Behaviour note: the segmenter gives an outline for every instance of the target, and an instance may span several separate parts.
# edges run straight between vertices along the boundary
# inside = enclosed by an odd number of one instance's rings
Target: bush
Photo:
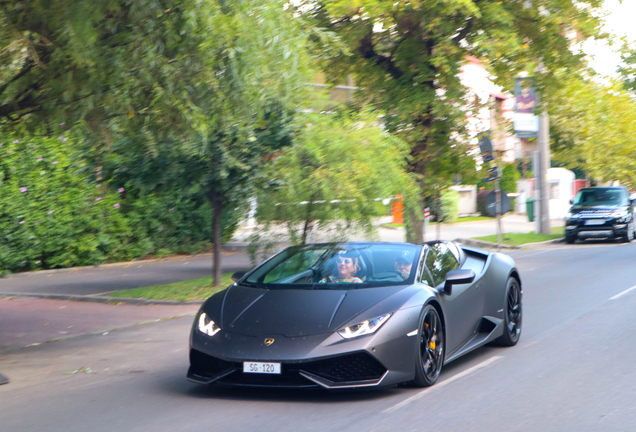
[[[455,223],[458,217],[459,203],[460,196],[458,192],[450,189],[448,189],[442,193],[441,198],[441,204],[439,221],[445,223]]]
[[[176,191],[165,194],[140,195],[129,185],[119,186],[89,183],[83,166],[69,157],[73,154],[72,141],[68,142],[67,138],[51,138],[36,136],[23,140],[3,139],[0,145],[0,273],[98,264],[108,261],[132,260],[152,255],[166,256],[170,254],[199,252],[211,248],[211,210],[207,200]],[[224,234],[231,236],[237,222],[232,212],[227,212],[222,223],[226,229]]]

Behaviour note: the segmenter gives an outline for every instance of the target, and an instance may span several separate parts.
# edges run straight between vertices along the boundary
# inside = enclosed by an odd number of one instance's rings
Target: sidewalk
[[[105,333],[114,329],[186,315],[194,315],[200,306],[191,304],[186,305],[154,306],[113,305],[81,302],[34,299],[14,299],[0,298],[0,353],[9,349],[96,332]]]

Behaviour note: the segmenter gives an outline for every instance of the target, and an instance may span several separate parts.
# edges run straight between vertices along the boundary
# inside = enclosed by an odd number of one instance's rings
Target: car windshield
[[[416,265],[422,247],[409,244],[357,243],[359,244],[321,244],[288,248],[260,266],[241,282],[243,285],[264,287],[270,289],[330,289],[345,290],[374,287],[409,284],[413,283]]]
[[[615,188],[613,189],[600,188],[596,189],[583,189],[578,192],[574,202],[575,205],[589,206],[606,205],[619,205],[623,203],[627,200],[627,196],[624,190]]]

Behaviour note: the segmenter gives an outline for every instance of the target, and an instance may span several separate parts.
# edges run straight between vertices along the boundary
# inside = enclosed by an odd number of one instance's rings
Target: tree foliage
[[[574,70],[580,65],[581,55],[572,52],[569,31],[585,37],[597,34],[598,20],[594,16],[595,8],[602,4],[602,0],[548,0],[544,1],[522,0],[501,1],[495,0],[428,0],[387,2],[376,0],[327,0],[316,2],[308,0],[299,9],[339,36],[348,50],[338,55],[323,53],[330,77],[334,82],[351,72],[362,88],[359,100],[372,103],[387,113],[387,126],[392,133],[402,136],[410,145],[409,171],[417,176],[422,195],[438,195],[466,161],[472,159],[467,154],[466,109],[470,106],[464,98],[466,90],[460,82],[459,71],[469,55],[482,60],[505,87],[511,88],[513,78],[523,71],[535,74],[542,90],[559,84],[554,72],[565,67]],[[417,220],[417,212],[410,211],[417,240],[421,240],[421,221]],[[541,62],[545,67],[541,73],[536,68]],[[423,201],[419,200],[416,207],[422,207]]]
[[[274,159],[265,174],[259,196],[258,217],[262,222],[285,225],[292,242],[305,244],[313,228],[324,230],[336,222],[345,224],[337,227],[335,238],[344,239],[344,228],[361,227],[372,233],[371,218],[379,215],[379,206],[385,208],[378,200],[386,200],[396,195],[413,193],[413,185],[405,170],[407,150],[404,143],[388,134],[378,126],[378,117],[365,112],[361,113],[340,112],[335,114],[315,114],[304,116],[305,125],[295,138],[293,145],[282,150]]]
[[[587,173],[590,178],[602,182],[617,180],[626,185],[636,185],[636,143],[633,138],[636,133],[636,102],[631,94],[623,89],[621,83],[616,82],[605,85],[590,79],[572,77],[563,75],[564,87],[550,96],[550,113],[551,143],[555,161],[564,164],[569,168],[578,168]]]
[[[188,189],[208,198],[212,206],[215,253],[215,282],[220,281],[221,216],[244,198],[247,184],[267,156],[289,142],[286,126],[304,98],[312,62],[305,49],[311,28],[303,25],[303,18],[292,19],[291,10],[278,0],[231,0],[209,1],[187,0],[106,0],[102,2],[69,2],[64,0],[22,1],[0,3],[2,10],[0,33],[2,75],[0,79],[0,113],[10,128],[18,122],[32,129],[44,123],[53,131],[58,123],[79,125],[86,158],[97,171],[96,180],[113,181],[115,187],[124,182],[131,182],[141,191]]]

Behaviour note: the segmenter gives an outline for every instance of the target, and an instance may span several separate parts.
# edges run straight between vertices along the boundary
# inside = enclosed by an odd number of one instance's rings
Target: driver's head
[[[395,261],[394,266],[396,271],[398,271],[403,279],[407,279],[410,275],[412,266],[412,262],[403,257],[398,257]]]

